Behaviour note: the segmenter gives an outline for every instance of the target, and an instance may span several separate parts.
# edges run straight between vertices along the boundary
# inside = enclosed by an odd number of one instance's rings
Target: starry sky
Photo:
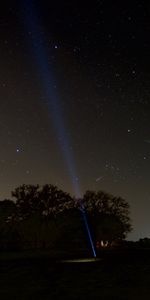
[[[39,184],[52,183],[73,195],[80,189],[81,196],[87,189],[102,190],[121,196],[127,200],[131,207],[131,216],[134,229],[128,238],[136,240],[142,237],[150,237],[150,186],[149,182],[150,166],[150,13],[150,4],[145,1],[103,1],[98,0],[86,2],[76,0],[34,1],[5,1],[0,12],[0,150],[0,199],[10,198],[12,189],[23,183]]]

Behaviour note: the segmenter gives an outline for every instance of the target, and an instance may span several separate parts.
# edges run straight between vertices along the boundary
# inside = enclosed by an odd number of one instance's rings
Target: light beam
[[[75,161],[69,145],[70,145],[66,132],[65,124],[61,108],[61,104],[55,88],[56,84],[54,80],[54,76],[52,70],[50,71],[48,60],[49,56],[44,45],[44,40],[43,35],[41,32],[41,28],[39,23],[38,14],[34,5],[34,2],[30,0],[24,0],[22,6],[23,18],[25,25],[25,29],[28,34],[32,48],[32,54],[37,66],[40,79],[42,86],[48,100],[48,107],[49,115],[56,132],[58,141],[64,157],[71,180],[74,192],[77,198],[81,198],[80,188],[77,179],[77,174],[75,166]],[[89,227],[86,216],[85,212],[82,208],[82,213],[84,221],[87,231],[92,250],[94,257],[96,257],[96,254]]]

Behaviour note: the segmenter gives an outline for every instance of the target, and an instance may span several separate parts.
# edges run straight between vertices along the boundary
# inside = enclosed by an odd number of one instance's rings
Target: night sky
[[[150,21],[150,5],[144,1],[88,1],[57,1],[27,1],[5,1],[0,11],[0,142],[0,199],[10,198],[12,190],[17,186],[24,183],[39,184],[51,183],[68,192],[72,195],[82,194],[87,190],[102,190],[121,196],[127,200],[131,207],[132,224],[134,229],[128,238],[136,240],[142,237],[150,237],[150,184],[149,180],[150,168]]]

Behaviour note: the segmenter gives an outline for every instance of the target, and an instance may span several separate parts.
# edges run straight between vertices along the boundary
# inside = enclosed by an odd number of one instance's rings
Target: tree
[[[62,212],[63,210],[68,209],[72,206],[72,200],[71,196],[67,193],[57,188],[58,187],[50,184],[47,184],[41,187],[38,185],[27,185],[23,184],[15,189],[16,190],[12,192],[12,196],[16,198],[16,205],[18,209],[19,214],[23,217],[33,216],[31,215],[37,214],[40,216],[54,216],[58,213]]]
[[[38,213],[40,212],[40,208],[39,189],[39,185],[26,185],[24,184],[20,186],[14,189],[16,190],[12,191],[12,197],[16,198],[16,205],[18,212],[19,216],[25,218],[36,213]]]
[[[110,245],[110,243],[115,240],[119,239],[123,239],[126,237],[127,233],[131,231],[131,227],[129,215],[129,204],[125,200],[120,197],[115,197],[112,195],[102,191],[95,192],[93,191],[87,191],[84,196],[82,200],[82,206],[86,209],[89,222],[91,226],[95,242],[98,240],[103,241],[108,241]]]
[[[12,193],[12,195],[16,200],[17,213],[16,216],[16,221],[18,225],[18,230],[19,234],[22,238],[22,248],[45,248],[52,247],[55,243],[56,239],[61,236],[61,226],[58,226],[58,215],[64,211],[69,210],[73,204],[71,196],[55,186],[50,184],[47,184],[41,187],[38,185],[27,185],[23,184],[15,189]],[[57,222],[55,221],[57,217]]]
[[[57,188],[58,187],[50,184],[45,184],[39,192],[39,196],[40,202],[42,209],[42,213],[46,216],[55,216],[65,210],[67,210],[73,206],[72,200],[71,196],[67,193]]]
[[[85,210],[87,219],[95,244],[98,241],[103,242],[103,244],[114,241],[124,239],[131,228],[129,214],[129,205],[125,200],[120,197],[116,197],[105,192],[101,191],[96,192],[92,191],[87,191],[82,199],[74,199],[67,193],[63,191],[56,186],[50,184],[46,184],[41,187],[38,185],[25,185],[25,184],[18,187],[12,192],[12,196],[16,199],[15,206],[17,208],[14,228],[17,226],[23,247],[30,246],[35,248],[39,247],[50,248],[55,246],[58,250],[58,244],[61,250],[63,244],[67,245],[67,249],[76,249],[80,247],[82,250],[86,248],[87,242],[87,234],[82,211]]]

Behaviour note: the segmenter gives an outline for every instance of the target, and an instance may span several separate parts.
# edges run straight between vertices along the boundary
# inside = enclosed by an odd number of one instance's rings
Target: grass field
[[[35,299],[39,300],[58,299],[97,299],[105,300],[110,299],[118,300],[117,299],[150,299],[150,260],[149,251],[141,251],[133,252],[123,253],[118,252],[102,255],[102,259],[96,262],[89,262],[84,261],[84,263],[78,261],[69,263],[55,258],[55,259],[47,255],[36,253],[29,253],[21,256],[15,253],[3,254],[0,255],[0,299],[19,300]]]

